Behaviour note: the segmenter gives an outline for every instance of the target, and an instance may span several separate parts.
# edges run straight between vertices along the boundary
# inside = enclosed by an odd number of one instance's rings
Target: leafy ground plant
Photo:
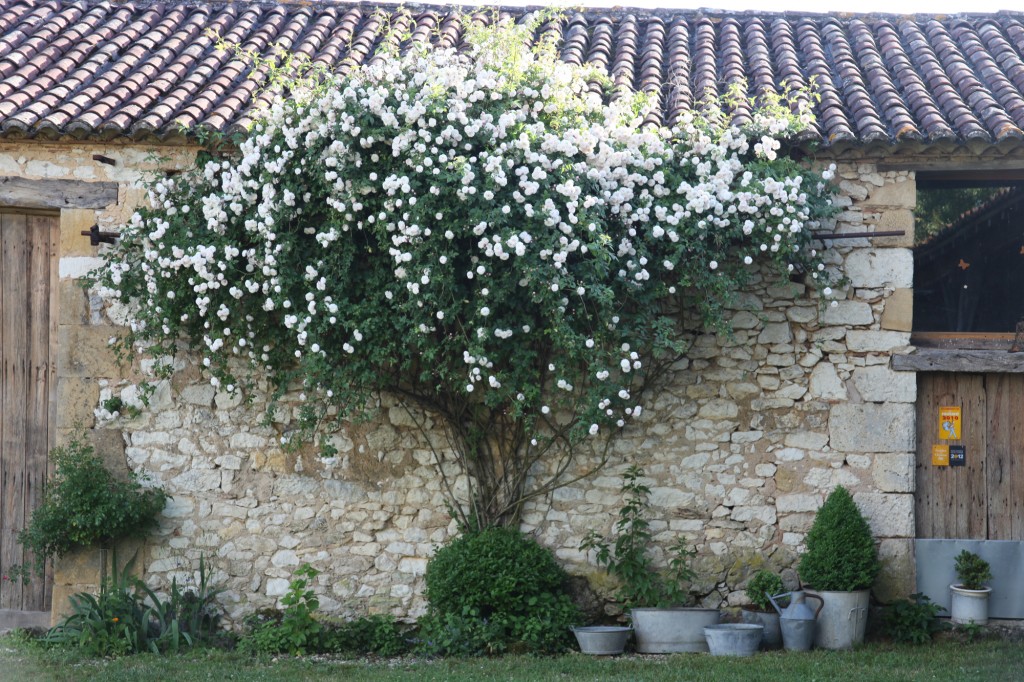
[[[263,654],[286,653],[296,655],[320,651],[322,647],[321,638],[325,626],[313,616],[319,608],[319,600],[311,584],[320,572],[306,562],[297,569],[287,592],[280,600],[285,609],[279,612],[261,612],[249,620],[250,630],[239,642],[239,649],[250,653]]]
[[[79,593],[69,597],[73,613],[45,634],[43,641],[49,645],[75,648],[90,656],[105,657],[144,653],[176,653],[211,637],[219,615],[215,598],[219,590],[211,588],[204,559],[200,565],[200,588],[196,590],[181,590],[174,582],[170,599],[164,601],[142,581],[133,575],[134,557],[119,570],[116,551],[112,558],[113,565],[109,576],[104,576],[99,594]]]
[[[615,524],[615,540],[613,545],[593,530],[586,536],[580,546],[581,550],[595,552],[596,562],[607,569],[608,573],[620,581],[617,598],[626,607],[655,607],[684,605],[689,599],[687,585],[696,577],[688,562],[695,554],[681,537],[671,549],[668,570],[663,573],[656,570],[650,553],[652,541],[648,512],[650,488],[642,481],[644,470],[633,464],[623,475],[622,490],[624,501]]]
[[[900,643],[921,644],[930,642],[934,634],[942,629],[938,616],[943,609],[923,593],[914,593],[909,599],[898,601],[885,607],[882,618],[883,633],[894,641]]]
[[[772,571],[760,570],[750,580],[746,588],[746,594],[751,603],[751,607],[758,611],[765,612],[775,612],[769,597],[782,593],[784,589],[783,581],[779,575]]]

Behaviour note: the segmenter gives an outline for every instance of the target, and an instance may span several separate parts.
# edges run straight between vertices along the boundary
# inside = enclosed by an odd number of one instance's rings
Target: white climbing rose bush
[[[158,356],[175,354],[183,340],[200,355],[214,385],[226,391],[250,390],[259,376],[269,376],[279,395],[300,385],[305,435],[325,433],[324,419],[350,419],[365,413],[379,392],[393,394],[425,429],[427,418],[444,420],[453,450],[435,457],[455,457],[471,488],[454,509],[469,526],[514,522],[524,499],[564,483],[578,448],[603,452],[608,437],[641,414],[646,383],[686,352],[686,318],[717,327],[732,294],[770,270],[782,277],[795,270],[816,277],[823,268],[810,233],[831,210],[830,169],[819,175],[778,153],[781,140],[810,124],[806,97],[772,99],[756,110],[743,130],[729,125],[724,111],[713,108],[670,129],[640,124],[646,108],[637,97],[607,104],[595,73],[560,62],[549,45],[525,48],[528,24],[472,31],[472,53],[415,50],[381,59],[299,96],[276,101],[232,155],[208,161],[194,173],[154,183],[150,207],[134,215],[96,278],[109,296],[129,304],[133,314],[128,342]]]

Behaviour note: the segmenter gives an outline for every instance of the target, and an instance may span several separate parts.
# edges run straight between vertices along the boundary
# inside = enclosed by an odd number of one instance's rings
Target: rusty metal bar
[[[101,243],[107,243],[114,244],[119,237],[119,233],[115,232],[100,231],[98,224],[92,226],[89,230],[81,231],[80,235],[90,237],[90,246],[97,246]]]
[[[899,230],[897,231],[854,232],[848,233],[834,233],[812,232],[813,237],[820,240],[836,240],[860,238],[881,237],[890,237],[905,236],[905,231]]]

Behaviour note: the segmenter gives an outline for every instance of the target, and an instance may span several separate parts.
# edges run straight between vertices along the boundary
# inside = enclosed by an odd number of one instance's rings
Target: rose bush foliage
[[[126,343],[144,343],[154,355],[175,355],[182,340],[199,353],[215,387],[243,391],[268,374],[278,394],[301,385],[304,431],[315,433],[327,416],[341,420],[363,413],[381,391],[395,395],[421,425],[428,415],[442,418],[471,489],[464,519],[483,526],[516,517],[523,498],[563,481],[578,445],[593,446],[640,414],[645,383],[685,353],[683,313],[697,311],[704,325],[719,325],[728,299],[755,275],[823,270],[809,232],[831,211],[829,170],[819,176],[779,153],[780,140],[810,123],[806,98],[767,98],[742,130],[728,125],[728,112],[712,107],[670,129],[641,125],[645,104],[636,96],[607,104],[596,73],[560,62],[549,44],[527,49],[530,24],[472,31],[472,54],[414,49],[390,56],[272,105],[231,157],[210,160],[193,174],[155,182],[150,207],[135,214],[97,279],[109,296],[132,306],[132,333]],[[548,483],[527,484],[527,474],[544,458],[550,461]]]

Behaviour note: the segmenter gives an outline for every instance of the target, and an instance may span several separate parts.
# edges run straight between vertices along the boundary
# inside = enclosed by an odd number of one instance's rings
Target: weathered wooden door
[[[1016,374],[918,373],[916,518],[917,538],[947,538],[993,540],[1024,540],[1024,375]],[[932,445],[961,444],[966,448],[965,467],[941,467],[932,465]],[[961,440],[939,439],[939,407],[962,408]]]
[[[0,569],[5,577],[0,584],[0,608],[18,611],[50,611],[52,575],[33,579],[28,586],[7,578],[8,567],[29,562],[32,557],[24,556],[16,537],[41,500],[47,476],[48,451],[54,443],[56,408],[56,366],[59,217],[0,210]]]

